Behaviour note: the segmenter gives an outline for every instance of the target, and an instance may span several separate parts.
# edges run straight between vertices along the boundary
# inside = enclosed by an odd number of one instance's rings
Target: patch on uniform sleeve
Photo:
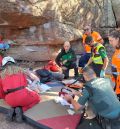
[[[106,50],[103,48],[101,48],[100,51],[103,52]]]

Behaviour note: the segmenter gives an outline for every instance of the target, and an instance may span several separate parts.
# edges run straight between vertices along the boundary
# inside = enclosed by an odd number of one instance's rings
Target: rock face
[[[114,15],[116,21],[117,27],[120,27],[120,0],[111,0],[113,9]]]
[[[0,6],[1,4],[1,10],[7,11],[5,15],[4,16],[4,11],[2,16],[1,13],[0,15],[6,22],[7,20],[6,19],[12,10],[12,12],[15,12],[26,13],[26,18],[27,17],[29,17],[27,14],[30,14],[34,16],[42,16],[41,19],[43,18],[48,19],[48,18],[54,21],[56,21],[64,23],[72,26],[76,28],[80,29],[86,24],[92,24],[94,28],[95,27],[116,27],[116,24],[119,25],[119,21],[120,0],[59,0],[61,1],[55,0],[39,0],[41,1],[35,0],[31,0],[27,1],[27,0],[22,1],[18,0],[1,0]],[[18,16],[13,16],[15,15],[11,16],[11,20],[14,19],[18,19],[15,21],[17,25],[17,20],[20,19],[22,25],[22,20],[26,20],[24,19],[18,18]],[[36,25],[36,24],[37,23],[33,24]]]
[[[113,7],[111,0],[104,0],[103,6],[104,4],[103,9],[103,14],[101,20],[100,27],[106,27],[109,28],[107,27],[111,28],[115,28],[117,23],[116,18],[114,14],[114,11],[112,5]]]
[[[43,24],[49,21],[48,20],[48,19],[44,17],[40,16],[36,16],[36,17],[30,14],[24,14],[24,13],[22,14],[18,12],[0,12],[0,17],[1,15],[0,20],[0,27],[8,27],[21,29],[28,28],[28,27]]]
[[[69,41],[76,46],[75,50],[80,53],[83,51],[82,45],[80,43],[79,39],[80,39],[83,27],[87,24],[90,24],[95,30],[100,31],[102,36],[105,37],[109,32],[112,29],[119,27],[120,23],[119,10],[120,12],[120,0],[59,0],[61,1],[55,0],[26,0],[22,1],[18,0],[1,0],[0,5],[1,6],[0,11],[0,30],[4,35],[5,38],[10,38],[16,40],[17,43],[15,47],[11,48],[7,53],[12,55],[18,59],[25,59],[29,56],[28,60],[32,60],[35,61],[39,60],[43,61],[43,59],[49,60],[51,58],[55,58],[55,53],[53,57],[52,55],[53,49],[56,54],[59,48],[60,48],[64,41],[68,40]],[[46,45],[46,52],[49,48],[49,56],[45,55],[42,51]],[[18,55],[15,50],[19,51]],[[33,47],[36,46],[36,48]]]
[[[52,46],[52,47],[48,45],[34,46],[29,46],[31,45],[27,46],[23,46],[19,45],[21,46],[15,46],[10,49],[6,54],[9,55],[11,55],[14,59],[19,60],[34,62],[39,61],[48,61],[55,58],[59,49],[59,46],[57,47]]]
[[[84,26],[86,24],[92,24],[94,28],[95,27],[100,27],[100,25],[106,27],[114,27],[116,26],[115,15],[114,13],[116,12],[115,9],[119,12],[119,5],[120,1],[116,0],[78,0],[60,0],[58,3],[58,0],[47,0],[45,1],[41,0],[40,2],[36,2],[32,7],[34,16],[35,15],[42,15],[51,16],[51,18],[57,20],[61,22],[65,22],[66,24],[70,24],[76,27],[76,28],[80,28]],[[103,23],[105,25],[102,25]],[[106,23],[103,22],[105,22],[106,20]],[[104,20],[105,18],[105,21]],[[102,21],[102,24],[101,23]]]
[[[27,1],[27,0],[22,1],[18,0],[1,0],[1,8],[0,10],[3,11],[3,10],[6,12],[1,12],[0,17],[0,25],[7,25],[10,21],[10,25],[13,26],[17,25],[17,27],[21,25],[22,28],[39,25],[51,21],[51,20],[56,22],[56,21],[64,24],[69,25],[77,29],[82,29],[84,25],[89,24],[90,24],[95,28],[97,29],[102,27],[109,28],[115,28],[117,24],[118,25],[119,25],[120,17],[119,19],[120,1],[118,0],[59,0],[61,1],[55,0],[39,0],[41,1],[35,0],[30,1],[32,0]],[[24,22],[25,25],[23,25],[23,20]],[[15,13],[15,12],[19,12],[20,13]],[[35,16],[39,16],[40,17],[35,17]]]

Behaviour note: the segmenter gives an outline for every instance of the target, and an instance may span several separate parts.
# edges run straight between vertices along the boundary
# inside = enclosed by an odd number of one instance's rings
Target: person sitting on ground
[[[7,120],[12,121],[14,118],[15,115],[15,120],[18,122],[22,122],[22,113],[28,109],[32,107],[40,101],[40,96],[35,92],[31,90],[27,87],[27,80],[23,70],[19,67],[17,66],[15,61],[12,57],[8,56],[9,57],[4,57],[2,61],[2,66],[3,70],[1,72],[0,76],[1,86],[3,90],[5,95],[5,99],[6,103],[12,107],[9,111],[7,115]]]
[[[107,78],[100,78],[96,77],[96,75],[94,71],[91,67],[86,67],[83,71],[83,76],[86,82],[85,82],[83,91],[82,92],[82,96],[79,97],[78,102],[75,100],[69,95],[65,95],[64,98],[65,100],[69,101],[73,105],[75,110],[78,110],[84,108],[84,106],[87,101],[90,103],[93,110],[99,117],[99,123],[101,119],[102,121],[103,122],[99,124],[104,124],[103,129],[120,129],[120,104],[119,100],[118,100],[116,95],[113,90],[110,80]],[[77,129],[82,129],[82,122],[78,127]],[[89,128],[92,129],[96,129],[93,124],[93,128]],[[88,129],[88,127],[86,128]],[[86,129],[85,127],[84,129]]]
[[[53,81],[62,81],[62,80],[64,77],[64,75],[60,73],[56,72],[52,72],[45,69],[38,69],[34,71],[36,72],[35,73],[40,80],[41,83],[45,83]]]
[[[52,72],[47,70],[48,69],[42,69],[32,70],[31,68],[26,70],[25,71],[26,76],[27,74],[28,87],[32,90],[33,90],[38,93],[42,92],[43,90],[42,85],[48,83],[46,82],[56,81],[54,82],[61,81],[64,77],[64,75],[60,73],[56,72]],[[47,85],[46,86],[47,88]]]
[[[75,53],[72,49],[70,43],[67,41],[66,41],[63,46],[62,50],[61,51],[56,58],[56,60],[55,60],[58,66],[60,66],[62,69],[62,71],[65,76],[64,78],[66,79],[69,78],[69,71],[70,69],[74,69],[75,77],[79,76],[78,75],[78,68],[76,64],[76,57]]]
[[[82,67],[83,68],[85,66],[89,59],[91,54],[91,48],[88,44],[87,45],[85,41],[87,36],[92,36],[94,42],[97,42],[103,44],[104,41],[103,40],[101,36],[98,32],[92,30],[92,27],[89,25],[88,25],[84,27],[84,33],[82,37],[82,41],[85,52],[80,58],[79,63],[79,65],[80,69],[79,67],[80,71]]]
[[[93,38],[91,37],[93,36],[87,36],[85,41],[87,45],[88,44],[90,47],[91,45],[91,56],[89,60],[86,65],[86,66],[91,65],[95,72],[98,77],[104,77],[105,75],[105,71],[108,65],[109,61],[108,56],[107,56],[105,47],[101,44],[97,42],[94,42]]]
[[[41,91],[40,86],[40,79],[39,78],[33,70],[34,69],[30,68],[25,70],[25,74],[27,75],[28,87],[29,88],[34,91],[38,93],[42,92]]]

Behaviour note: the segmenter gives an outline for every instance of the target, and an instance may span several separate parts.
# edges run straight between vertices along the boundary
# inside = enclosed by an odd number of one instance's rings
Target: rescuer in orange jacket
[[[84,47],[85,53],[86,54],[82,55],[79,61],[79,67],[82,67],[83,68],[88,61],[90,57],[91,51],[91,47],[85,43],[85,40],[87,36],[92,36],[94,42],[101,43],[103,43],[103,40],[101,36],[98,32],[92,30],[91,26],[85,26],[84,31],[84,33],[82,39],[83,39],[82,42]]]
[[[120,101],[120,30],[116,30],[116,31],[111,32],[109,36],[109,42],[113,47],[114,49],[115,47],[115,51],[112,57],[112,64],[111,68],[112,72],[112,79],[115,83],[115,88],[114,88],[117,95]]]
[[[20,67],[16,66],[15,61],[13,58],[8,56],[9,57],[4,57],[2,61],[3,70],[1,72],[1,86],[4,92],[5,96],[5,101],[12,107],[9,111],[8,113],[7,120],[12,121],[14,116],[15,116],[15,120],[18,122],[22,122],[22,112],[23,112],[32,107],[40,101],[40,99],[39,95],[35,92],[27,88],[27,80],[25,75],[23,71]]]

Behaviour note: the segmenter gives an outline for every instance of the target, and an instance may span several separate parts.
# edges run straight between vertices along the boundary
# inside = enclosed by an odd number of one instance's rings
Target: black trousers
[[[103,66],[104,65],[92,63],[90,66],[91,66],[96,74],[97,77],[100,77],[100,73]]]
[[[120,129],[120,118],[116,119],[112,119],[114,120],[110,119],[102,118],[100,116],[99,120],[98,118],[90,119],[85,119],[80,123],[76,129]]]
[[[82,55],[79,60],[79,67],[82,67],[83,68],[87,63],[91,55],[91,53],[86,53]]]
[[[69,78],[69,71],[70,69],[74,69],[74,76],[78,76],[78,68],[76,64],[76,62],[73,62],[68,66],[67,67],[65,66],[67,69],[66,70],[62,70],[64,75],[65,75],[65,78]]]
[[[104,129],[120,129],[120,117],[115,119],[109,119],[101,117],[98,117],[97,119],[99,123],[102,127]]]
[[[96,118],[91,119],[87,119],[83,118],[82,122],[80,123],[76,129],[103,129],[98,122]]]

